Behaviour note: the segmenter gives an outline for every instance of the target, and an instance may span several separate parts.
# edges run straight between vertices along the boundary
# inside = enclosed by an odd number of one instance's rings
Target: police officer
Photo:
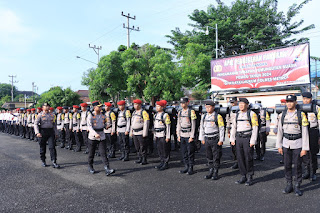
[[[292,175],[292,164],[294,164],[295,182],[295,186],[294,191],[297,196],[301,196],[300,186],[302,182],[302,157],[306,155],[309,148],[309,138],[308,127],[309,123],[306,116],[304,112],[297,110],[296,106],[297,102],[296,103],[297,97],[294,95],[288,95],[286,98],[286,102],[287,110],[283,111],[280,115],[278,126],[278,131],[276,145],[280,154],[285,156],[284,157],[285,176],[287,183],[286,187],[282,192],[286,194],[293,192]]]
[[[228,137],[230,138],[230,137],[232,122],[234,119],[237,113],[231,110],[230,110],[228,114],[226,116],[226,129],[228,133]],[[235,162],[232,166],[231,168],[234,169],[238,169],[237,154],[236,149],[236,145],[232,145],[231,142],[230,142],[232,154],[233,154],[233,159]],[[231,107],[238,106],[238,98],[236,97],[231,97],[229,101],[231,105]]]
[[[98,101],[95,101],[91,103],[94,108],[94,110],[93,114],[89,113],[87,119],[87,125],[89,132],[88,138],[89,150],[88,160],[89,166],[89,172],[94,175],[95,171],[93,167],[93,162],[96,148],[99,144],[99,149],[101,157],[102,162],[104,163],[104,167],[106,175],[107,176],[115,172],[113,169],[110,169],[108,159],[106,155],[106,140],[104,132],[104,130],[106,119],[105,115],[102,114],[101,109],[102,104]]]
[[[106,135],[107,146],[109,143],[109,152],[108,157],[111,158],[115,158],[116,144],[116,117],[115,113],[111,111],[112,104],[109,102],[105,102],[105,108],[106,112],[105,115],[107,120],[106,121],[106,126],[104,131]]]
[[[88,154],[89,153],[88,136],[87,122],[87,118],[90,113],[87,108],[88,107],[87,103],[82,103],[80,104],[81,108],[81,114],[80,127],[80,131],[81,131],[84,144],[86,147],[86,151],[85,149],[84,154]]]
[[[142,101],[139,99],[137,99],[133,101],[135,110],[132,115],[131,122],[131,127],[130,134],[133,138],[134,144],[137,151],[138,157],[139,159],[134,163],[138,163],[142,165],[146,165],[147,163],[147,140],[150,120],[149,115],[146,111],[141,108]]]
[[[129,141],[130,121],[131,115],[130,111],[125,109],[125,104],[127,103],[123,100],[122,100],[117,103],[117,104],[119,108],[117,119],[117,132],[118,140],[121,150],[122,154],[119,160],[128,161],[129,161]]]
[[[239,98],[239,110],[236,115],[233,119],[231,129],[230,139],[231,145],[236,145],[237,157],[240,173],[242,177],[235,183],[240,184],[244,184],[248,186],[252,185],[253,175],[254,175],[253,160],[253,155],[254,147],[257,143],[258,129],[258,119],[256,113],[248,109],[249,105],[249,101],[245,98]]]
[[[42,109],[41,107],[37,107],[36,111],[37,109],[37,112],[35,114],[35,121],[40,113],[41,113]],[[39,138],[37,137],[35,137],[35,141],[38,142],[39,140]]]
[[[170,130],[172,137],[173,135],[173,142],[174,146],[173,151],[178,151],[179,149],[179,145],[177,139],[177,133],[176,129],[177,123],[177,113],[175,113],[171,115],[171,132]],[[175,107],[173,108],[178,109],[179,105],[180,104],[176,101],[173,101],[172,103],[172,107]]]
[[[49,147],[52,164],[53,168],[60,168],[56,161],[57,161],[57,155],[55,145],[55,136],[57,131],[56,126],[56,116],[52,113],[49,112],[50,105],[48,103],[44,103],[43,106],[43,111],[38,115],[34,125],[36,136],[40,138],[39,144],[40,146],[40,157],[42,161],[42,166],[45,167],[47,166],[45,159],[46,159],[46,147],[47,141]]]
[[[218,172],[220,165],[220,159],[222,155],[222,147],[224,139],[225,132],[224,123],[222,116],[215,111],[215,102],[210,100],[205,102],[205,105],[207,113],[205,113],[201,116],[200,127],[199,140],[205,145],[206,149],[206,155],[209,167],[209,174],[205,176],[205,179],[209,179],[218,180]]]
[[[320,111],[318,106],[314,106],[313,112],[309,112],[308,111],[307,116],[309,123],[309,150],[307,154],[308,155],[303,156],[304,170],[303,176],[302,174],[303,179],[307,179],[310,177],[310,181],[315,181],[317,179],[316,172],[317,168],[318,170],[317,154],[319,151],[319,141],[320,143],[319,136],[320,115]],[[311,104],[312,102],[312,94],[309,92],[303,92],[302,94],[303,100],[303,104]]]
[[[255,104],[259,105],[261,108],[258,115],[259,119],[259,130],[257,143],[255,147],[256,149],[256,155],[257,155],[255,159],[256,160],[264,161],[264,156],[266,151],[266,147],[267,137],[269,135],[270,129],[270,116],[266,109],[267,108],[262,108],[261,101],[256,101]]]
[[[166,106],[166,103],[162,101],[157,101],[156,104],[156,109],[157,113],[154,116],[154,131],[155,141],[157,145],[157,148],[160,159],[160,164],[157,166],[155,168],[161,171],[167,169],[170,156],[171,145],[170,140],[171,135],[170,128],[171,130],[170,123],[171,125],[170,117],[168,114],[163,111],[165,106]]]
[[[64,148],[71,150],[72,150],[72,118],[72,113],[69,112],[69,107],[67,106],[65,106],[63,107],[64,111],[64,119],[63,124],[64,122],[65,137],[65,141],[68,145],[68,146]],[[64,143],[62,146],[64,147]]]
[[[76,150],[75,148],[74,152],[80,152],[81,150],[80,129],[80,123],[81,115],[78,111],[79,107],[78,105],[73,105],[72,125],[72,129],[74,137],[73,137],[75,141],[76,145]]]
[[[177,128],[177,132],[178,140],[181,144],[181,151],[185,167],[184,169],[180,171],[181,174],[186,173],[190,175],[194,174],[193,168],[194,164],[195,152],[195,139],[196,121],[197,117],[196,116],[195,111],[188,108],[189,103],[189,99],[185,97],[186,98],[181,98],[180,102],[182,108],[178,113]]]
[[[34,140],[35,136],[34,128],[35,120],[36,119],[35,116],[35,110],[37,109],[33,108],[31,110],[31,119],[30,132],[30,136],[31,134],[30,139],[33,140]]]
[[[56,108],[58,112],[57,117],[57,125],[58,137],[60,144],[60,148],[64,148],[65,146],[65,139],[64,122],[64,114],[62,112],[63,108],[60,106],[59,106]]]

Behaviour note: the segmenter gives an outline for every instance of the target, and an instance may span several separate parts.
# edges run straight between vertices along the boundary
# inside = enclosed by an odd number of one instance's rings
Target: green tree
[[[49,91],[42,93],[39,100],[38,101],[36,106],[42,106],[42,104],[47,102],[48,103],[53,107],[62,106],[68,106],[77,105],[81,103],[80,96],[69,88],[66,88],[64,91],[61,87],[57,86],[58,87],[53,87],[49,89]]]
[[[215,57],[215,33],[213,28],[217,23],[219,31],[219,57],[271,48],[280,46],[298,44],[309,40],[305,36],[298,39],[291,37],[299,34],[314,28],[314,24],[307,26],[303,26],[304,20],[296,21],[292,21],[300,11],[310,0],[305,0],[301,3],[290,6],[286,14],[283,12],[278,12],[277,0],[236,0],[229,6],[225,5],[222,1],[217,0],[218,6],[210,5],[206,11],[200,10],[196,10],[188,17],[194,22],[189,25],[195,28],[191,31],[181,32],[178,28],[172,31],[172,35],[167,35],[170,44],[174,45],[176,51],[182,51],[186,48],[188,43],[193,43],[202,44],[207,47],[205,53]],[[208,25],[210,33],[208,36],[203,33]]]
[[[82,79],[82,84],[88,86],[90,91],[90,99],[95,100],[107,101],[108,99],[112,99],[115,103],[119,97],[123,97],[126,93],[126,82],[127,76],[122,67],[122,63],[121,52],[113,51],[110,54],[102,57],[97,68],[88,70],[84,75]]]
[[[5,96],[3,96],[0,100],[0,108],[2,108],[2,105],[7,102],[11,102],[11,96],[7,95]]]
[[[6,83],[0,83],[0,99],[8,95],[9,96],[11,97],[11,85]],[[18,91],[16,87],[14,85],[13,88],[13,93],[14,97],[17,95]]]

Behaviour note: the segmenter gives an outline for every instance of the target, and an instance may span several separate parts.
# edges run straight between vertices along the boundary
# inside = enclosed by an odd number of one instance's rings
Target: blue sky
[[[83,72],[95,65],[75,57],[78,56],[97,63],[97,56],[93,50],[88,47],[89,43],[102,46],[101,55],[105,55],[114,50],[121,44],[126,45],[127,41],[126,30],[121,26],[126,22],[126,18],[121,15],[121,10],[126,14],[136,15],[136,20],[131,20],[130,25],[140,26],[141,32],[131,32],[131,41],[141,45],[147,43],[158,45],[171,48],[164,36],[177,27],[183,31],[191,28],[187,25],[190,21],[187,16],[195,9],[206,9],[209,4],[215,4],[215,0],[142,0],[130,1],[126,0],[120,1],[95,0],[87,1],[82,0],[54,1],[32,0],[0,0],[0,83],[9,83],[9,75],[16,75],[19,82],[15,84],[19,90],[32,90],[32,81],[38,86],[38,92],[41,93],[53,86],[71,87],[72,90],[88,89],[80,84]],[[297,19],[305,19],[305,25],[315,24],[316,28],[309,32],[304,34],[310,36],[311,55],[320,57],[320,22],[317,16],[320,5],[320,0],[313,0],[303,8]],[[293,3],[298,3],[303,0],[279,0],[279,10],[286,10]],[[222,1],[230,5],[231,0]]]

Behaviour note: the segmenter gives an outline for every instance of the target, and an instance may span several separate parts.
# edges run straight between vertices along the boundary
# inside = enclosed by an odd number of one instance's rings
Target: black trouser
[[[64,146],[65,144],[65,130],[63,129],[59,129],[58,132],[58,139],[61,144],[59,145]]]
[[[255,145],[256,151],[257,156],[263,156],[265,155],[266,147],[267,137],[266,132],[260,132],[258,135],[257,144]]]
[[[232,153],[233,155],[233,160],[237,161],[237,154],[236,145],[231,145],[230,143]]]
[[[216,138],[210,137],[205,137],[206,156],[208,162],[209,168],[213,168],[218,169],[220,166],[220,161],[222,154],[222,146],[218,145],[219,139],[217,136]]]
[[[133,135],[133,139],[135,147],[136,150],[139,157],[145,157],[146,159],[147,153],[147,139],[145,138],[141,135]]]
[[[68,124],[64,124],[65,132],[65,141],[71,149],[72,146],[72,137],[71,132],[69,128],[69,122]]]
[[[185,165],[192,166],[194,165],[195,153],[195,141],[189,142],[189,136],[188,138],[184,137],[180,137],[181,147],[180,147],[183,159]]]
[[[40,132],[42,136],[39,141],[40,149],[40,159],[43,161],[45,161],[46,157],[46,145],[48,141],[49,152],[50,150],[51,161],[56,161],[57,159],[57,155],[55,145],[55,135],[54,130],[53,128],[47,129],[42,129],[44,128],[40,129]]]
[[[313,174],[315,174],[317,169],[318,169],[317,154],[319,151],[319,146],[318,142],[319,138],[319,130],[315,128],[310,128],[309,131],[309,150],[307,153],[307,155],[303,156],[302,160],[303,160],[304,165],[306,166],[308,170],[311,170]]]
[[[157,145],[157,148],[161,163],[168,163],[170,158],[171,142],[166,142],[166,138],[164,137],[155,137],[155,141]]]
[[[300,156],[301,151],[302,149],[300,148],[296,149],[292,149],[283,147],[284,160],[285,176],[285,177],[288,182],[292,182],[292,172],[294,169],[295,176],[294,181],[298,182],[296,183],[301,183],[302,181],[302,159]],[[292,163],[294,166],[294,168],[292,168]]]
[[[147,153],[151,154],[152,152],[153,154],[154,146],[154,142],[153,140],[154,136],[152,131],[149,131],[148,134],[148,136],[146,140],[147,140]]]
[[[128,153],[129,153],[129,136],[127,135],[124,134],[126,133],[118,133],[118,141],[121,151],[121,152]]]
[[[76,131],[77,130],[73,131],[74,138],[76,146],[76,151],[82,150],[81,149],[81,139],[80,141],[81,134],[82,133],[78,132]]]
[[[29,138],[32,140],[34,140],[35,134],[33,125],[32,127],[28,127],[29,129]]]
[[[253,165],[253,157],[254,147],[250,147],[250,138],[252,137],[247,137],[243,138],[243,137],[236,136],[236,145],[237,157],[240,173],[243,176],[248,175],[252,175],[254,174]]]
[[[105,166],[107,165],[108,166],[109,164],[108,159],[106,155],[106,140],[99,141],[97,140],[92,140],[88,139],[89,154],[88,155],[88,163],[90,166],[94,166],[93,165],[94,156],[96,151],[97,146],[99,147],[99,151],[101,156],[101,159]]]
[[[116,137],[115,133],[114,135],[111,135],[111,133],[105,133],[106,138],[107,148],[109,145],[109,149],[108,147],[107,149],[111,155],[115,153],[116,149]]]
[[[86,145],[86,150],[89,150],[88,137],[88,131],[86,130],[82,130],[82,136],[85,147]]]

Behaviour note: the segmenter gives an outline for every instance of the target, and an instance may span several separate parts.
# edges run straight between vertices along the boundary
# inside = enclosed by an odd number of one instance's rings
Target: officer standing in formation
[[[108,146],[109,144],[109,152],[108,157],[111,158],[115,158],[116,144],[116,116],[114,112],[112,111],[111,110],[112,104],[109,102],[105,102],[105,111],[106,111],[105,115],[107,120],[106,123],[106,127],[104,131],[106,135],[107,145]],[[108,151],[108,148],[107,149]]]
[[[236,115],[236,112],[231,110],[229,110],[229,112],[226,116],[226,120],[227,126],[226,124],[226,129],[228,133],[228,137],[230,138],[230,137],[232,122],[234,119]],[[236,150],[236,146],[231,144],[231,142],[230,141],[231,150],[233,155],[233,159],[235,162],[232,166],[231,168],[234,169],[238,169],[237,154]],[[238,106],[238,101],[237,97],[231,97],[229,101],[232,107]]]
[[[117,103],[119,110],[117,118],[117,134],[120,147],[122,153],[120,158],[118,159],[124,161],[129,161],[129,137],[130,125],[131,115],[130,111],[125,109],[125,104],[127,103],[123,100],[122,100]]]
[[[81,108],[81,111],[80,130],[86,150],[85,149],[84,154],[88,154],[89,152],[88,135],[87,122],[87,118],[90,113],[87,109],[88,106],[87,103],[82,103],[80,104]]]
[[[249,101],[245,98],[239,98],[239,112],[237,112],[235,118],[233,118],[232,122],[230,139],[231,145],[236,145],[238,163],[241,176],[241,179],[236,182],[238,184],[244,184],[248,186],[252,185],[253,175],[254,175],[253,164],[253,155],[254,147],[257,143],[258,129],[258,119],[256,113],[248,109]]]
[[[222,154],[222,144],[223,146],[225,132],[224,123],[222,116],[215,111],[215,101],[208,101],[205,103],[206,111],[208,113],[204,113],[201,117],[200,128],[199,140],[205,145],[206,149],[206,155],[209,167],[209,174],[205,176],[205,179],[209,179],[218,180],[218,172],[220,165],[220,161]]]
[[[94,108],[94,110],[93,114],[88,114],[87,125],[89,132],[89,136],[88,134],[89,140],[89,156],[88,154],[89,172],[92,174],[96,173],[93,167],[93,162],[96,149],[97,146],[99,146],[99,150],[101,157],[102,162],[104,163],[104,167],[106,175],[107,176],[115,172],[113,169],[110,169],[108,159],[106,155],[106,140],[104,130],[106,122],[106,116],[102,114],[101,109],[102,104],[97,101],[92,102],[92,104]]]
[[[315,106],[313,110],[313,112],[308,112],[307,114],[307,118],[309,122],[309,150],[305,156],[303,156],[304,169],[303,178],[304,179],[308,179],[309,177],[312,181],[316,181],[317,177],[316,174],[317,168],[318,170],[317,154],[319,151],[319,142],[320,142],[319,138],[320,112],[319,107]],[[311,104],[312,102],[312,94],[309,92],[306,92],[302,93],[303,100],[303,104]]]
[[[285,176],[287,183],[286,187],[282,192],[286,194],[293,192],[292,173],[293,169],[294,170],[295,176],[295,184],[294,191],[297,196],[301,196],[300,186],[302,182],[302,157],[306,155],[309,150],[309,134],[308,129],[309,123],[306,116],[304,112],[296,109],[297,101],[296,103],[297,97],[294,95],[288,95],[286,98],[286,104],[287,110],[283,111],[280,115],[278,126],[277,140],[276,145],[280,154],[285,156],[284,157]],[[292,164],[295,166],[292,170]]]
[[[255,147],[256,149],[256,153],[257,155],[255,159],[256,160],[264,161],[264,156],[266,151],[266,147],[267,137],[269,135],[270,129],[270,116],[266,109],[265,108],[261,108],[259,112],[259,130],[257,143]],[[262,101],[256,101],[256,104],[260,105],[260,107],[262,107],[261,102]]]
[[[193,168],[194,164],[195,154],[195,144],[194,139],[195,141],[196,121],[197,117],[196,116],[195,111],[188,108],[189,103],[189,99],[187,98],[181,98],[180,102],[182,108],[178,113],[177,127],[177,131],[178,141],[180,142],[181,146],[181,151],[185,167],[184,169],[180,171],[181,174],[186,173],[190,175],[194,174]]]
[[[74,138],[76,146],[75,152],[80,152],[81,150],[81,146],[80,133],[81,135],[80,128],[80,116],[81,116],[79,112],[78,113],[79,106],[77,105],[73,105],[72,125],[73,138]],[[71,146],[72,148],[72,143]]]
[[[155,141],[157,145],[158,152],[160,159],[160,164],[157,166],[155,168],[161,171],[167,169],[168,169],[168,165],[170,157],[171,144],[170,142],[171,134],[170,129],[171,131],[171,125],[170,116],[166,113],[163,110],[166,104],[165,102],[161,101],[157,101],[156,104],[156,113],[154,116],[154,131]]]
[[[133,138],[134,144],[139,158],[135,163],[143,165],[147,165],[147,139],[149,131],[149,126],[150,120],[149,115],[146,111],[141,108],[142,101],[138,99],[137,99],[133,101],[135,110],[132,115],[131,122],[130,136],[134,137]]]
[[[56,108],[58,112],[56,116],[57,118],[56,124],[57,123],[58,138],[57,138],[60,143],[60,148],[64,148],[65,144],[65,140],[64,123],[64,114],[62,112],[63,108],[59,106]]]
[[[68,146],[67,145],[66,149],[72,150],[72,115],[69,111],[69,107],[65,106],[63,107],[64,111],[64,121],[63,121],[65,133],[65,142],[66,142]],[[64,144],[62,144],[62,147],[64,147]]]
[[[43,103],[43,110],[37,117],[34,128],[35,128],[35,133],[38,138],[40,138],[39,144],[40,146],[40,157],[42,161],[42,166],[45,167],[47,166],[46,161],[46,155],[45,157],[46,152],[46,148],[47,142],[49,147],[52,164],[53,168],[59,168],[60,166],[56,163],[57,159],[57,155],[55,145],[56,147],[55,140],[55,136],[57,132],[56,121],[56,116],[52,113],[49,112],[49,107],[51,106],[47,103]]]

